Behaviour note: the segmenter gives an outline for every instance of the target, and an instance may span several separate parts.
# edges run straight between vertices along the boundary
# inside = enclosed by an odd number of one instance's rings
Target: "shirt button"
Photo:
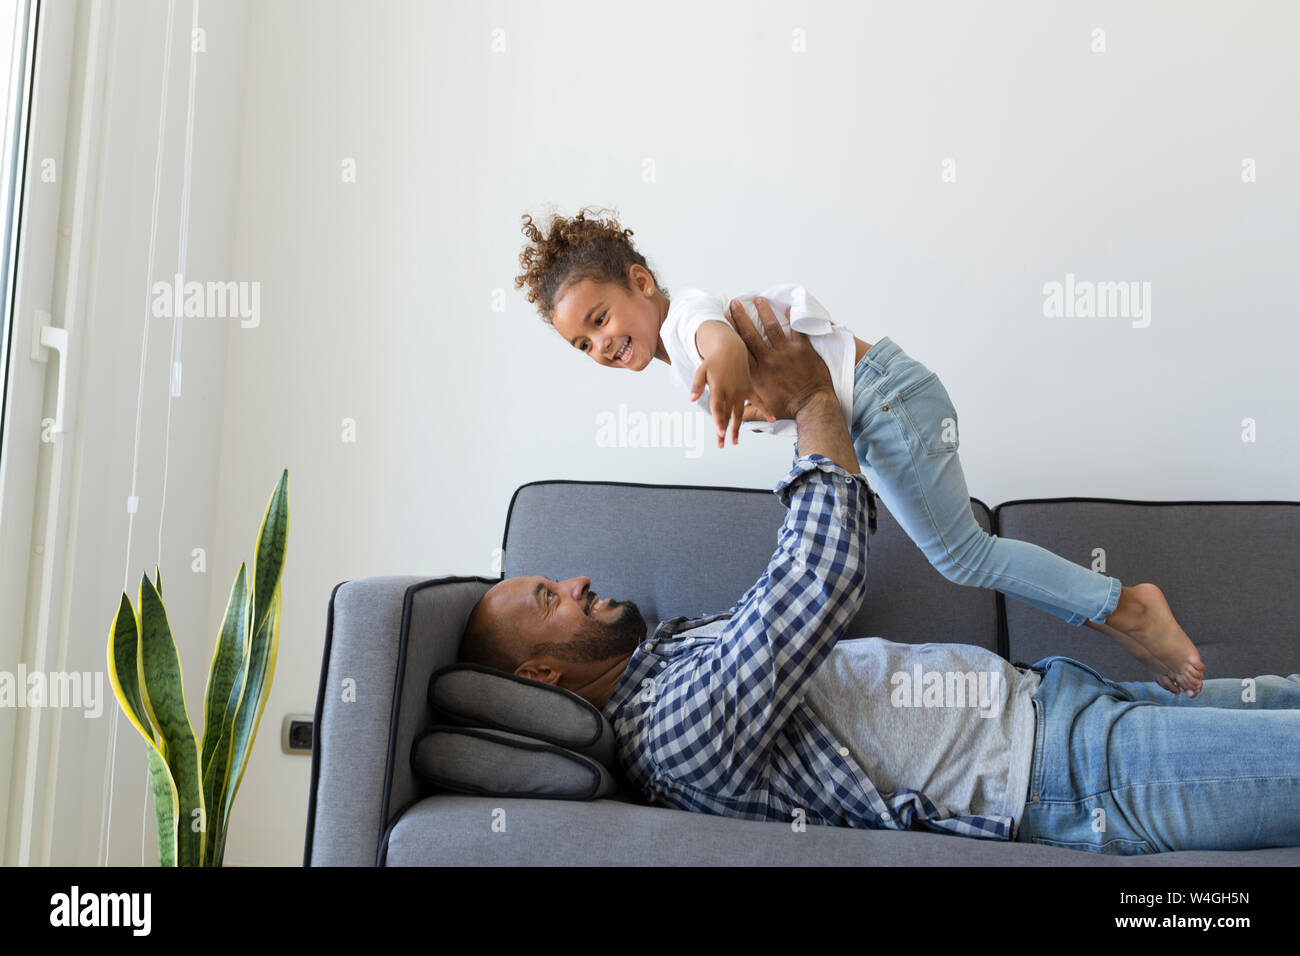
[[[850,752],[847,747],[839,747],[839,754],[842,756],[848,756]]]
[[[658,666],[662,668],[666,666],[667,662],[662,660],[658,662]]]
[[[645,651],[653,651],[655,646],[653,642],[647,642],[644,646]]]
[[[884,822],[888,822],[891,820],[891,816],[889,812],[885,812],[881,814],[881,820]]]

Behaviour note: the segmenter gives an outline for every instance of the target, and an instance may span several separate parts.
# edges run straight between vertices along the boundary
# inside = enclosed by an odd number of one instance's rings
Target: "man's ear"
[[[514,672],[516,676],[552,685],[558,685],[563,673],[535,660],[529,660],[519,665]]]

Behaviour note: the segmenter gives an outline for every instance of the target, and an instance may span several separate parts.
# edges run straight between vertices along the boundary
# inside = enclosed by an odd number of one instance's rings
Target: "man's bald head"
[[[493,591],[489,590],[475,605],[471,612],[460,644],[459,659],[464,662],[479,664],[510,673],[521,663],[523,658],[514,639],[515,635],[505,624],[502,613],[493,613],[491,597]]]
[[[504,580],[491,587],[472,609],[461,644],[458,659],[572,689],[583,686],[594,674],[603,673],[611,663],[627,657],[646,636],[646,623],[635,603],[600,599],[590,590],[588,578],[582,577],[557,582],[541,577],[517,577]]]

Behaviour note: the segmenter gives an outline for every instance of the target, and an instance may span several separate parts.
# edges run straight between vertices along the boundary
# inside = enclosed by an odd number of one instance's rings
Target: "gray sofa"
[[[468,611],[496,578],[395,576],[343,582],[330,595],[316,722],[304,865],[733,864],[1254,865],[1300,865],[1300,848],[1186,852],[1120,857],[1049,846],[985,841],[937,834],[813,826],[796,833],[787,823],[737,820],[649,805],[623,783],[614,797],[590,801],[476,796],[436,790],[411,770],[411,746],[436,720],[426,697],[430,673],[454,660]],[[1084,497],[1009,501],[992,510],[973,498],[972,509],[983,526],[1000,535],[1037,543],[1089,567],[1104,551],[1105,570],[1128,583],[1158,583],[1203,656],[1208,677],[1300,672],[1300,502],[1139,502]],[[771,490],[551,481],[523,485],[511,500],[504,537],[504,575],[539,574],[555,579],[587,574],[596,593],[636,601],[649,622],[726,611],[766,567],[784,512]],[[878,533],[871,538],[869,595],[847,634],[914,643],[945,641],[979,645],[1019,663],[1061,653],[1078,659],[1116,680],[1146,680],[1149,675],[1112,642],[1089,628],[1075,628],[994,592],[957,586],[941,577],[899,528],[880,499]],[[618,514],[617,522],[573,520],[573,515]],[[497,808],[506,810],[504,831],[492,825]]]

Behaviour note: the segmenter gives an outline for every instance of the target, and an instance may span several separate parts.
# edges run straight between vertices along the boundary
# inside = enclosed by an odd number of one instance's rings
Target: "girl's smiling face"
[[[648,271],[634,264],[629,271],[630,289],[615,283],[585,279],[571,285],[557,298],[552,315],[552,325],[569,343],[601,365],[638,371],[645,369],[655,357],[668,358],[658,332],[666,313],[657,300],[661,298]]]

